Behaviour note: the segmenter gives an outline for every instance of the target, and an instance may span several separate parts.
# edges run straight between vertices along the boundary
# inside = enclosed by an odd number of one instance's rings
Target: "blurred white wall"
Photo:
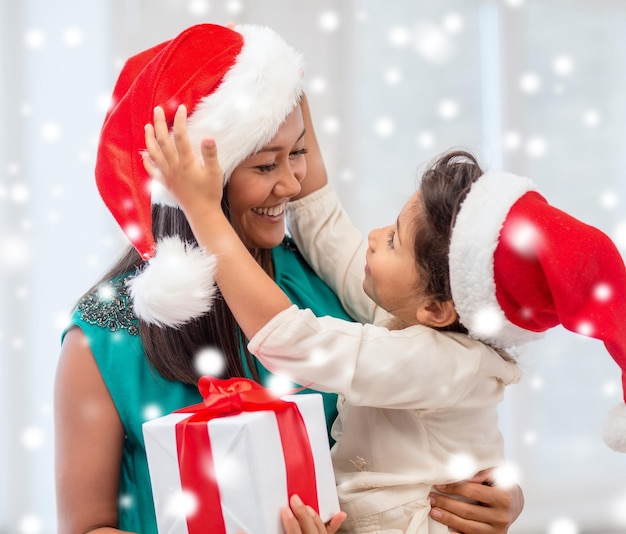
[[[39,534],[55,532],[52,415],[52,385],[63,324],[75,301],[108,266],[125,242],[97,195],[93,175],[96,140],[116,76],[125,58],[198,22],[251,22],[271,25],[306,56],[307,87],[330,178],[362,231],[391,222],[414,188],[419,167],[451,146],[474,149],[486,166],[497,166],[533,178],[552,203],[608,233],[626,251],[626,2],[615,0],[443,0],[436,2],[353,0],[291,1],[281,0],[0,0],[0,423],[0,533]],[[562,534],[619,532],[626,530],[626,459],[607,449],[599,438],[603,416],[621,398],[619,371],[600,343],[555,330],[520,356],[527,378],[512,389],[501,411],[509,458],[518,467],[527,507],[511,532]]]

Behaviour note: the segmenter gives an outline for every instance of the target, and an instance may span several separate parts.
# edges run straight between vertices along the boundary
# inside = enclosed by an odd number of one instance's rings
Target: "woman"
[[[301,107],[301,64],[299,56],[269,29],[247,26],[232,29],[211,25],[199,25],[160,45],[134,56],[125,65],[114,91],[114,104],[104,120],[95,172],[100,193],[132,244],[131,248],[79,302],[63,340],[55,388],[57,499],[59,532],[157,532],[141,426],[146,419],[201,401],[196,385],[199,374],[192,356],[205,347],[217,347],[224,355],[223,377],[247,376],[268,384],[272,376],[246,353],[243,336],[223,301],[214,298],[210,277],[213,265],[191,245],[195,240],[181,212],[153,188],[150,207],[149,178],[142,170],[143,125],[151,120],[153,106],[160,105],[170,114],[183,102],[191,111],[188,130],[193,137],[215,136],[221,148],[220,162],[225,176],[224,209],[241,239],[297,306],[311,308],[315,314],[349,318],[330,289],[310,270],[291,241],[284,240],[284,217],[286,202],[298,195],[306,170],[305,154],[307,146],[315,156],[317,149],[304,99]],[[448,488],[451,493],[477,500],[486,506],[474,505],[435,495],[433,516],[461,532],[504,532],[521,510],[521,492],[487,487],[479,481]],[[304,522],[297,504],[293,507],[299,522],[288,516],[284,523],[288,532],[319,532],[321,525]],[[336,418],[335,396],[324,395],[328,425]],[[320,172],[320,158],[314,157],[309,172]]]

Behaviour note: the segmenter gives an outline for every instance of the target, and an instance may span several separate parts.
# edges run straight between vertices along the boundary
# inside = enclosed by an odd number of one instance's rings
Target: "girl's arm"
[[[169,134],[163,110],[159,107],[154,110],[154,126],[146,125],[146,145],[150,158],[144,158],[144,164],[148,172],[153,175],[160,174],[165,186],[173,193],[185,215],[198,242],[209,252],[218,256],[218,266],[215,278],[228,305],[246,337],[250,338],[273,317],[291,305],[289,298],[262,269],[242,243],[221,209],[221,201],[223,193],[223,176],[217,157],[217,148],[213,139],[203,139],[201,146],[203,161],[199,160],[191,148],[186,131],[187,112],[185,106],[180,106],[175,114],[172,139]]]
[[[316,136],[307,97],[303,95],[301,105],[305,134],[307,172],[301,183],[301,192],[288,205],[288,215],[289,229],[300,251],[311,266],[339,298],[344,308],[352,318],[360,322],[374,322],[376,312],[387,313],[378,308],[365,293],[362,287],[365,259],[366,242],[360,232],[352,223],[342,207],[337,196],[329,185],[326,170]]]
[[[65,336],[57,369],[54,391],[55,450],[55,465],[58,532],[62,534],[95,533],[101,534],[123,532],[115,528],[118,523],[119,477],[121,466],[124,437],[124,430],[113,402],[103,381],[85,337],[80,329],[74,327]]]

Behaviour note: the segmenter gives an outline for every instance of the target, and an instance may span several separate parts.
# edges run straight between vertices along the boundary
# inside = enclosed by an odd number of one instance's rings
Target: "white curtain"
[[[306,56],[306,81],[319,137],[332,181],[362,231],[391,222],[414,188],[420,167],[444,150],[457,146],[474,150],[486,167],[500,167],[533,178],[553,204],[604,230],[626,251],[626,3],[616,0],[446,0],[436,2],[395,0],[337,0],[307,1],[271,0],[0,0],[0,322],[0,532],[30,534],[55,532],[53,466],[52,387],[62,327],[75,301],[108,266],[125,242],[97,195],[93,175],[96,139],[116,76],[125,58],[198,22],[250,22],[271,25]],[[512,387],[501,410],[508,457],[518,469],[527,504],[512,532],[561,534],[618,532],[626,529],[626,459],[604,447],[599,436],[603,416],[621,399],[620,372],[600,343],[557,329],[519,355],[526,375],[522,384]]]

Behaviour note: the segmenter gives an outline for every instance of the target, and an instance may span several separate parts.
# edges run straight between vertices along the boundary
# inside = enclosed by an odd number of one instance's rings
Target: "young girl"
[[[444,273],[428,271],[416,263],[412,246],[417,231],[431,231],[426,228],[420,191],[411,198],[392,227],[372,232],[363,287],[375,303],[394,316],[397,330],[338,321],[328,317],[316,318],[307,310],[299,311],[265,273],[259,269],[219,209],[223,178],[215,165],[216,147],[204,143],[206,176],[184,138],[185,109],[180,108],[173,126],[177,147],[171,141],[159,110],[154,116],[160,150],[148,128],[146,141],[150,156],[163,173],[167,185],[179,201],[199,242],[218,257],[217,281],[223,295],[250,342],[250,350],[269,368],[287,374],[296,381],[343,394],[346,400],[341,411],[342,434],[332,453],[342,508],[348,514],[347,527],[355,532],[394,528],[406,532],[447,532],[447,528],[429,518],[428,495],[433,485],[462,479],[474,471],[503,464],[503,442],[498,428],[496,406],[502,398],[504,386],[520,379],[518,367],[484,344],[468,338],[459,322],[450,297],[439,287]],[[457,197],[481,174],[477,166],[474,176],[462,172],[458,178]],[[455,463],[471,457],[467,471],[455,472]]]
[[[445,533],[447,528],[429,518],[429,493],[434,486],[457,480],[476,470],[503,464],[503,444],[497,421],[497,407],[506,385],[520,380],[520,370],[508,355],[475,338],[481,338],[501,347],[518,344],[559,322],[541,322],[543,308],[501,304],[503,317],[496,314],[482,280],[493,276],[473,267],[473,256],[480,267],[491,256],[497,283],[501,283],[497,265],[513,266],[516,253],[527,263],[532,242],[520,245],[519,234],[495,247],[465,248],[472,240],[472,228],[485,212],[483,188],[502,201],[493,212],[503,211],[503,219],[526,208],[553,210],[533,191],[529,181],[510,175],[484,174],[470,153],[447,153],[425,173],[420,188],[406,204],[393,225],[369,233],[363,288],[375,304],[390,314],[388,327],[347,322],[297,309],[251,258],[221,212],[222,179],[214,141],[205,138],[202,145],[203,166],[192,153],[185,132],[185,108],[178,110],[171,140],[160,109],[155,111],[155,131],[146,126],[146,143],[151,159],[144,162],[150,173],[160,168],[166,185],[178,199],[199,242],[218,259],[217,284],[250,342],[249,348],[270,370],[285,373],[298,383],[312,383],[316,389],[339,392],[343,397],[332,455],[342,510],[349,514],[343,528],[353,532]],[[328,256],[325,261],[335,271],[328,276],[367,307],[354,288],[354,265],[363,260],[357,253],[360,241],[337,202],[332,201],[307,232]],[[625,275],[621,256],[602,239],[599,246],[614,267],[616,298],[623,301]],[[623,326],[603,336],[611,353],[624,368]],[[532,289],[538,278],[521,276],[513,285],[522,287],[521,303],[547,297]],[[568,307],[560,306],[558,317],[568,329]],[[509,178],[513,184],[506,199],[498,188]],[[503,300],[521,297],[513,288]],[[480,239],[487,228],[475,225]],[[501,226],[496,224],[496,243]],[[504,224],[503,235],[512,227]]]

